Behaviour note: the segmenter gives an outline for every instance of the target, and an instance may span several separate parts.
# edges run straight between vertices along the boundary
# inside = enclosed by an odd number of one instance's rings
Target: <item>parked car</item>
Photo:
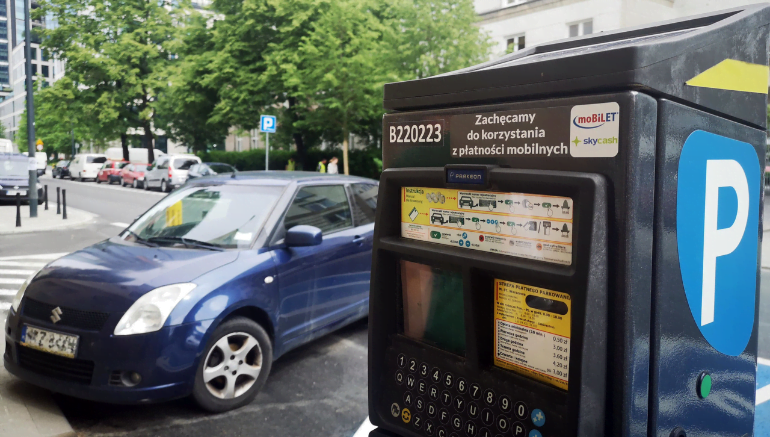
[[[349,176],[299,172],[251,172],[193,180],[156,204],[119,235],[51,262],[22,285],[13,301],[6,324],[4,365],[11,373],[32,384],[75,397],[113,403],[152,402],[191,395],[202,408],[216,413],[249,404],[266,381],[274,360],[294,348],[368,315],[372,241],[378,184],[373,180]]]
[[[81,182],[87,179],[96,179],[102,166],[107,160],[106,155],[98,154],[85,153],[83,154],[77,154],[70,164],[69,168],[71,179],[76,179]]]
[[[188,173],[188,180],[191,179],[207,176],[222,175],[228,174],[229,175],[236,174],[237,170],[233,166],[223,163],[210,162],[206,163],[201,163],[190,166]]]
[[[121,171],[121,182],[122,186],[130,185],[134,188],[144,187],[145,173],[148,166],[145,164],[130,164],[123,167]]]
[[[175,188],[180,186],[186,182],[188,175],[188,171],[191,166],[201,162],[200,158],[194,155],[165,155],[156,159],[154,163],[145,171],[145,182],[144,186],[146,190],[157,188],[164,192],[168,192]]]
[[[37,151],[35,154],[36,166],[37,176],[39,177],[44,175],[47,167],[48,162],[48,158],[46,152]],[[28,156],[28,152],[21,153],[25,156]]]
[[[117,183],[121,183],[121,172],[122,168],[129,164],[127,161],[115,161],[107,160],[102,166],[97,176],[96,181],[97,183],[106,182],[110,184]]]
[[[52,179],[57,177],[62,178],[70,176],[69,168],[70,162],[69,160],[61,160],[53,167],[52,172]]]
[[[17,192],[23,202],[28,203],[29,199],[29,181],[28,158],[21,154],[10,154],[0,153],[0,201],[9,202],[15,202]],[[38,184],[38,204],[44,203],[44,196],[42,186]]]

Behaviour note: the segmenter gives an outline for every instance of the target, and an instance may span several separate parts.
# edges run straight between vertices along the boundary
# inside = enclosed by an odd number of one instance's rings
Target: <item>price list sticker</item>
[[[497,366],[518,372],[529,377],[565,390],[568,390],[570,345],[571,311],[571,300],[569,294],[513,282],[495,279],[495,337],[494,362]]]

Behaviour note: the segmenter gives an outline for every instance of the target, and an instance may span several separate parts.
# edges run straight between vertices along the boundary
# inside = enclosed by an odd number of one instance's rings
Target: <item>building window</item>
[[[574,37],[586,35],[593,33],[593,25],[592,20],[588,20],[580,22],[571,24],[568,25],[569,33],[568,37]]]
[[[49,78],[49,68],[47,65],[43,65],[41,66],[42,70],[42,76],[46,77],[44,78]]]
[[[8,66],[0,66],[0,84],[10,84],[9,77],[9,73]]]
[[[525,48],[525,35],[517,35],[519,36],[514,36],[507,38],[506,45],[506,53],[512,53],[521,50]]]
[[[3,43],[5,44],[0,44],[0,61],[4,61],[7,62],[8,60],[8,48],[7,44]]]
[[[7,21],[0,21],[0,38],[8,40],[8,32]]]
[[[502,0],[502,7],[508,7],[517,5],[525,3],[529,1],[530,0]]]
[[[0,15],[3,16],[7,16],[7,9],[6,2],[4,1],[0,1]]]

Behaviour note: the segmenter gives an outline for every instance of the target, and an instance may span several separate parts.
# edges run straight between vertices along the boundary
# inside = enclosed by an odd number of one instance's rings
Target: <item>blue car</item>
[[[13,302],[6,325],[4,365],[9,372],[30,383],[70,396],[112,403],[135,403],[167,400],[191,395],[206,410],[220,413],[249,403],[266,381],[273,361],[289,350],[368,315],[372,239],[378,184],[373,179],[299,172],[256,172],[196,179],[161,200],[118,236],[52,261],[22,285]]]

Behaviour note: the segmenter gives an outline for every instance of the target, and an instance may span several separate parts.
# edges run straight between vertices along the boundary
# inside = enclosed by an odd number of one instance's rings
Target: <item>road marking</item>
[[[0,267],[32,267],[39,268],[45,266],[48,262],[28,262],[6,261],[0,261]]]
[[[9,302],[0,302],[0,311],[6,311],[10,309],[11,307],[11,303]]]
[[[758,357],[757,362],[758,360],[758,364],[769,366],[770,366],[770,359],[762,358],[763,357]]]
[[[15,296],[18,291],[19,290],[9,289],[0,289],[0,296]]]
[[[129,224],[120,222],[114,222],[109,224],[117,227],[126,228],[130,225]]]
[[[40,254],[32,255],[12,256],[8,257],[4,257],[0,258],[0,261],[23,260],[52,260],[57,259],[63,256],[68,254],[70,252],[64,252],[60,253]]]
[[[0,275],[27,275],[27,276],[32,274],[36,272],[33,270],[20,270],[4,269],[0,269]]]
[[[25,279],[9,278],[0,278],[0,284],[20,285],[24,283]]]
[[[757,390],[756,399],[756,404],[754,405],[759,405],[770,400],[770,385],[769,385]]]

